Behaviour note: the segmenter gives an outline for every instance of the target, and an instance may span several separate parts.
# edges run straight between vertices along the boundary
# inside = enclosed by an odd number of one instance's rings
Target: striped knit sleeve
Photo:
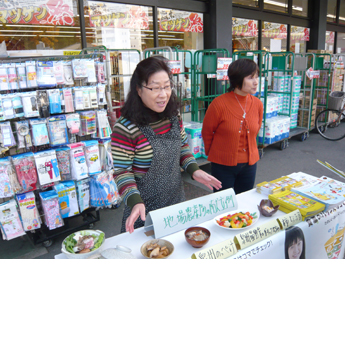
[[[113,131],[111,139],[111,148],[114,165],[114,176],[120,195],[123,199],[126,205],[129,197],[133,195],[137,194],[137,200],[140,195],[137,187],[132,169],[134,159],[136,143],[135,134],[139,129],[129,121],[123,118],[120,118],[115,125]]]
[[[195,171],[199,169],[198,165],[193,155],[190,150],[190,148],[188,142],[188,138],[184,129],[182,118],[181,118],[179,114],[179,121],[181,133],[181,148],[180,161],[180,165],[182,168],[184,170],[192,176]]]

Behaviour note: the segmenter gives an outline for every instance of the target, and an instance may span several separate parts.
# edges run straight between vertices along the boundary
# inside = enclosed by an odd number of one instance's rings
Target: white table
[[[315,224],[311,226],[304,221],[297,225],[303,230],[306,243],[306,258],[327,258],[327,253],[324,245],[335,231],[345,228],[345,204],[342,207],[328,215],[326,214]],[[280,232],[266,239],[240,251],[229,258],[285,258],[284,253],[285,231]],[[125,233],[106,239],[104,249],[113,248],[117,245],[122,245],[131,248],[134,256],[139,259],[147,259],[141,255],[140,249],[143,243],[154,238],[151,236],[146,236],[144,227],[135,230],[133,234]],[[173,243],[175,249],[171,256],[167,259],[190,259],[192,254],[199,250],[190,246],[185,239],[184,230],[179,231],[163,238]],[[220,228],[212,220],[199,224],[211,231],[211,236],[209,241],[203,249],[214,245],[231,238],[245,230],[229,230]],[[266,195],[258,194],[254,189],[247,192],[237,195],[238,206],[239,210],[255,209],[262,199],[267,199]],[[261,216],[255,225],[259,225],[285,214],[279,211],[270,218]],[[337,257],[343,258],[345,246],[341,244],[341,251]],[[67,259],[66,255],[62,253],[54,257],[57,259]]]

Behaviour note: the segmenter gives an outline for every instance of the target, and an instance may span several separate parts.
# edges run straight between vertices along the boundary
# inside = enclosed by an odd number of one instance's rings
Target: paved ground
[[[273,144],[264,149],[264,154],[262,158],[258,163],[258,167],[256,179],[256,183],[272,180],[287,174],[300,171],[316,176],[326,175],[333,178],[341,180],[341,178],[320,165],[316,160],[326,161],[345,172],[345,140],[334,142],[328,141],[324,139],[319,135],[314,133],[310,133],[310,137],[304,142],[299,141],[298,137],[294,137],[289,140],[289,147],[281,152],[278,144]],[[21,238],[10,241],[0,241],[0,258],[31,258],[50,259],[61,252],[61,242],[67,235],[62,235],[55,239],[51,247],[45,248],[41,245],[38,245],[33,248],[29,242]],[[100,215],[101,220],[95,225],[95,229],[100,229],[106,233],[106,237],[110,237],[119,234],[120,230],[123,209],[123,205],[117,209],[107,209],[101,210]],[[189,175],[183,174],[187,199],[197,198],[210,192],[205,187],[190,179]],[[200,167],[210,173],[210,163]]]

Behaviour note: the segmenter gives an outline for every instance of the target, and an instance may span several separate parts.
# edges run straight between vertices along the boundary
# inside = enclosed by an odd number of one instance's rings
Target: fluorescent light
[[[64,34],[67,33],[65,34],[69,33],[76,34],[76,32],[70,31],[46,31],[46,33],[60,33]]]
[[[43,32],[45,31],[33,30],[26,31],[16,30],[6,30],[3,32],[17,32],[17,33],[21,32],[30,33],[39,32]]]
[[[40,37],[75,37],[72,35],[40,35]]]
[[[184,41],[184,39],[182,38],[163,38],[160,40],[175,40],[173,41],[178,40]],[[158,38],[159,40],[159,37]]]
[[[15,34],[5,35],[0,34],[0,36],[8,36],[12,37],[16,36],[25,37],[34,37],[38,35],[27,35],[17,34],[19,35]]]
[[[36,27],[43,28],[41,27],[52,28],[57,27],[61,28],[76,29],[80,30],[80,27],[63,26],[49,25],[24,25],[26,24],[21,25],[11,24],[7,24],[7,26],[12,27]]]

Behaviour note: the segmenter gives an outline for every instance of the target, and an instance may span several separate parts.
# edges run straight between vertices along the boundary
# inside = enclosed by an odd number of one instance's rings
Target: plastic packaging
[[[97,61],[95,63],[97,79],[98,83],[105,83],[105,66],[103,62]]]
[[[63,62],[61,61],[54,61],[53,63],[54,69],[54,73],[57,85],[63,85],[64,83],[64,73]]]
[[[74,112],[73,97],[72,93],[72,89],[70,88],[65,88],[62,90],[63,94],[64,101],[65,107],[65,112],[68,113]]]
[[[11,184],[9,172],[9,169],[11,165],[11,161],[10,161],[9,157],[4,158],[0,159],[0,177],[1,175],[0,182],[0,198],[5,198],[14,196],[14,192]]]
[[[76,87],[74,88],[73,88],[74,106],[75,110],[83,110],[84,108],[84,106],[83,91],[81,87]]]
[[[9,120],[10,119],[15,118],[15,114],[12,102],[10,95],[3,95],[1,99],[3,116],[5,120]]]
[[[58,165],[60,171],[61,179],[62,181],[69,180],[72,178],[71,172],[70,155],[70,149],[71,148],[67,147],[56,148],[56,154]]]
[[[97,81],[96,77],[95,64],[94,59],[86,59],[86,63],[87,73],[87,81],[90,83],[96,83]]]
[[[52,116],[47,119],[48,128],[50,141],[51,146],[56,146],[61,145],[68,144],[68,137],[66,123],[66,119],[64,115],[55,115],[57,116]]]
[[[17,80],[18,80],[17,74],[16,65],[15,63],[9,63],[8,66],[7,70],[8,74],[8,80],[10,88],[10,90],[18,90],[18,84]]]
[[[23,192],[27,192],[31,191],[36,190],[37,176],[37,172],[35,164],[34,154],[30,152],[21,154],[12,156],[13,163],[19,183],[21,186]]]
[[[36,97],[37,97],[36,91],[33,91],[29,92],[21,93],[22,101],[23,106],[25,115],[24,116],[28,118],[33,117],[38,117],[39,113],[37,101]]]
[[[82,212],[87,209],[90,208],[90,190],[89,178],[84,179],[79,181],[76,181],[76,185],[78,201],[80,212]]]
[[[72,62],[70,61],[63,61],[63,68],[64,84],[67,85],[73,85],[74,83],[73,77]]]
[[[18,203],[22,221],[22,224],[25,231],[29,231],[37,229],[41,227],[41,223],[35,200],[35,196],[33,192],[29,192],[27,193],[19,194],[16,198]]]
[[[91,107],[89,91],[89,88],[85,87],[82,88],[83,94],[83,108],[86,109],[90,109]]]
[[[77,180],[79,180],[88,177],[88,169],[86,161],[83,147],[83,143],[77,143],[75,144],[69,144],[70,149],[70,161],[71,165],[72,179]]]
[[[79,209],[76,189],[74,181],[66,181],[58,184],[54,186],[54,190],[57,192],[59,199],[60,211],[63,219],[64,218],[65,218],[73,216],[79,214]]]
[[[50,230],[53,230],[64,225],[64,224],[60,211],[58,194],[53,190],[49,190],[51,191],[42,192],[39,194],[41,199],[42,206],[44,213],[44,215],[45,223]]]
[[[25,63],[16,63],[17,75],[18,81],[18,85],[20,89],[26,89],[27,87],[27,82],[26,67]]]
[[[39,146],[47,144],[49,144],[49,139],[47,127],[45,119],[31,119],[33,120],[29,120],[29,122],[31,126],[32,137],[34,146]]]
[[[37,102],[40,116],[46,118],[47,116],[48,118],[50,114],[49,105],[49,100],[48,95],[46,90],[41,90],[37,91]]]
[[[88,141],[84,141],[84,150],[89,173],[91,175],[93,175],[101,172],[100,158],[98,142],[97,140],[92,140]]]
[[[57,89],[51,89],[53,90],[48,90],[49,106],[50,114],[58,114],[62,112],[62,104],[60,95],[60,91]]]
[[[11,99],[12,103],[12,106],[16,117],[22,117],[25,115],[23,106],[21,96],[20,98],[20,94],[13,94]]]
[[[54,71],[54,62],[52,61],[37,61],[36,69],[37,73],[37,85],[42,88],[45,87],[55,87],[57,84]]]
[[[75,114],[67,114],[66,117],[66,121],[68,130],[70,134],[75,134],[79,133],[80,129],[80,115],[77,113],[73,113]]]
[[[43,150],[45,151],[40,151],[34,154],[35,161],[39,180],[41,186],[45,186],[61,180],[60,172],[56,156],[55,150]]]
[[[19,215],[16,202],[14,199],[12,199],[0,205],[0,224],[3,240],[9,240],[25,235],[25,234]]]
[[[35,61],[26,61],[26,65],[27,81],[27,87],[29,88],[33,88],[37,87],[37,79],[36,66]]]
[[[1,136],[2,146],[5,147],[9,147],[17,145],[13,135],[11,124],[8,120],[7,122],[2,122],[0,125]]]
[[[96,108],[98,107],[97,90],[96,86],[90,86],[89,89],[90,106],[92,108]]]
[[[111,141],[110,139],[107,139],[103,140],[99,140],[100,159],[101,163],[101,167],[102,171],[107,171],[113,169],[113,160],[111,150]]]
[[[97,84],[97,90],[98,104],[101,105],[106,105],[105,89],[105,85],[103,84]]]
[[[32,142],[29,129],[29,125],[28,121],[17,121],[19,122],[15,122],[17,137],[18,141],[17,146],[19,148],[27,148],[32,147]]]
[[[105,110],[97,110],[97,137],[101,139],[110,138],[112,131],[108,120],[107,113]]]
[[[80,131],[79,135],[81,136],[88,135],[96,133],[96,115],[95,111],[85,111],[80,113],[80,118],[81,124]]]
[[[86,63],[86,59],[76,59],[72,60],[73,75],[74,79],[80,79],[87,78],[88,76],[87,66]]]
[[[8,80],[8,73],[7,69],[6,64],[0,64],[0,91],[6,91],[10,89],[9,83]]]

